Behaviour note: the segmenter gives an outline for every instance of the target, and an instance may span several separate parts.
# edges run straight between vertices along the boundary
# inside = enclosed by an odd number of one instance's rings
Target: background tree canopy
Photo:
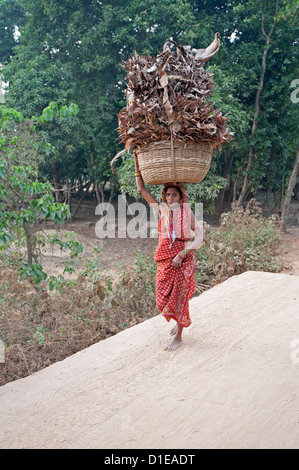
[[[230,128],[235,134],[234,140],[215,154],[213,166],[206,183],[206,191],[199,185],[193,188],[194,197],[203,197],[205,192],[218,196],[218,204],[229,203],[240,195],[246,174],[248,179],[245,200],[257,194],[275,194],[280,205],[294,164],[297,142],[298,103],[291,98],[293,80],[298,79],[296,67],[298,62],[298,5],[296,1],[278,0],[276,17],[274,0],[196,0],[101,0],[0,0],[0,60],[4,82],[9,83],[5,95],[5,105],[17,110],[27,117],[38,115],[53,101],[59,106],[77,103],[80,112],[71,120],[62,118],[42,131],[46,140],[56,149],[39,163],[39,175],[42,180],[51,181],[57,189],[64,185],[81,187],[91,181],[99,200],[108,181],[110,190],[120,189],[119,178],[111,173],[110,160],[122,149],[118,142],[117,125],[117,114],[125,104],[125,72],[121,63],[134,53],[155,55],[161,51],[165,42],[170,38],[181,44],[202,48],[211,43],[217,30],[221,36],[221,49],[205,66],[213,71],[216,87],[212,101],[230,118]],[[121,187],[126,190],[134,184],[130,162],[123,162]],[[257,93],[263,77],[256,129],[252,134],[252,126],[257,104]],[[274,27],[270,42],[266,43],[263,31],[267,33]],[[266,49],[267,60],[263,65],[263,54]],[[247,166],[251,148],[252,164]]]

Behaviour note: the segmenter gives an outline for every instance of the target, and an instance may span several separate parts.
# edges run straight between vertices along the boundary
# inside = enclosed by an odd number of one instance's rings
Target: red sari
[[[159,222],[158,228],[159,232],[159,241],[154,258],[157,263],[156,286],[156,303],[158,308],[167,321],[171,319],[175,320],[184,327],[190,326],[191,322],[189,311],[189,301],[194,293],[195,289],[195,278],[194,274],[195,266],[195,257],[192,251],[184,258],[180,267],[176,267],[172,266],[172,262],[176,255],[185,248],[185,242],[189,241],[191,236],[190,220],[189,217],[185,217],[186,213],[181,204],[178,215],[174,219],[174,223],[176,238],[173,239],[168,235],[169,231],[163,214]]]

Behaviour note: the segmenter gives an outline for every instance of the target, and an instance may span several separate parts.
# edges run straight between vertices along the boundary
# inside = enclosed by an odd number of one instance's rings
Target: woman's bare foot
[[[175,337],[172,342],[168,345],[166,346],[165,350],[173,351],[177,349],[180,346],[182,342],[181,338],[179,338]]]
[[[174,351],[175,350],[181,345],[182,341],[182,336],[183,326],[178,324],[171,330],[171,334],[172,336],[176,335],[175,336],[173,340],[165,349],[166,350]]]

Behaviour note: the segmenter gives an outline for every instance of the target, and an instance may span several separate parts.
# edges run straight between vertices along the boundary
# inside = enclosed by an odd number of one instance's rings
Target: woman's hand
[[[173,259],[172,264],[172,266],[177,267],[181,267],[181,266],[183,259],[178,255]]]
[[[135,152],[134,150],[134,154],[135,168],[135,172],[139,172],[139,166],[137,157]]]

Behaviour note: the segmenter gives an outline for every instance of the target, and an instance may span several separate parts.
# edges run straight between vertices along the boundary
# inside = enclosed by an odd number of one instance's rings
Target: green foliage
[[[56,223],[60,224],[70,217],[69,205],[56,203],[53,194],[54,188],[49,182],[39,182],[37,169],[38,151],[41,147],[37,140],[32,123],[39,125],[51,122],[61,116],[68,118],[77,113],[77,106],[59,108],[55,103],[51,103],[49,107],[45,109],[42,115],[31,120],[29,129],[17,127],[25,122],[23,115],[13,109],[0,107],[0,122],[1,126],[0,145],[0,251],[11,250],[13,245],[15,250],[21,250],[26,241],[27,261],[20,259],[20,272],[22,279],[26,276],[31,277],[35,284],[39,284],[47,278],[41,264],[32,261],[38,257],[37,247],[36,226],[40,220],[51,220]],[[61,242],[61,247],[70,249],[75,257],[83,248],[75,242]]]
[[[35,263],[30,266],[29,266],[28,262],[24,260],[23,263],[23,267],[19,270],[20,278],[21,281],[25,279],[26,278],[33,279],[34,284],[39,284],[46,280],[47,276],[45,272],[44,272],[41,264],[39,263]]]
[[[104,2],[56,0],[1,0],[0,5],[0,36],[2,31],[3,47],[0,51],[6,62],[3,71],[5,81],[10,83],[5,96],[7,105],[20,111],[27,117],[40,114],[50,101],[64,107],[76,102],[81,111],[71,120],[60,117],[51,122],[54,111],[48,110],[47,125],[43,130],[43,137],[48,144],[47,157],[39,161],[38,172],[47,181],[54,181],[53,167],[57,173],[58,183],[80,184],[92,179],[102,186],[109,180],[111,190],[119,184],[111,172],[109,163],[118,151],[117,114],[125,103],[125,73],[121,63],[136,50],[138,54],[155,54],[161,51],[165,41],[171,37],[179,43],[201,48],[209,44],[218,30],[221,35],[221,49],[205,66],[214,73],[215,87],[212,102],[229,115],[231,128],[235,133],[234,141],[229,145],[224,145],[217,159],[214,174],[236,184],[237,195],[240,190],[250,146],[254,146],[254,161],[249,175],[250,187],[247,197],[255,196],[257,191],[279,191],[281,197],[292,168],[297,142],[298,104],[291,102],[291,84],[297,77],[298,54],[295,39],[298,35],[298,6],[296,1],[280,0],[278,16],[274,21],[274,2],[267,2],[265,13],[265,28],[267,32],[275,20],[275,30],[269,47],[257,130],[252,142],[250,135],[265,43],[260,24],[265,1],[215,0],[208,1],[154,0],[108,0]],[[20,26],[20,39],[16,40],[13,35],[15,26]],[[53,146],[57,152],[50,151]]]
[[[38,326],[34,334],[33,338],[36,339],[39,345],[43,345],[45,340],[45,336],[48,330],[48,328],[47,328],[42,325],[41,325],[39,326]]]
[[[66,179],[71,182],[93,179],[100,185],[109,180],[111,189],[116,185],[108,163],[117,152],[117,115],[124,102],[124,93],[122,61],[137,47],[141,53],[153,53],[158,51],[165,40],[176,30],[175,37],[180,37],[189,26],[192,18],[189,2],[179,0],[166,0],[162,3],[130,0],[115,0],[111,2],[78,1],[74,2],[53,0],[37,2],[33,0],[22,0],[21,4],[27,13],[27,20],[14,55],[4,71],[5,78],[10,84],[6,94],[7,103],[29,116],[40,113],[49,102],[54,101],[61,105],[76,102],[80,108],[80,115],[74,127],[74,120],[67,126],[47,130],[47,139],[57,150],[57,154],[51,158],[40,168],[47,179],[52,179],[51,163],[56,163],[59,181]],[[66,145],[71,134],[73,139],[72,146]],[[172,20],[170,24],[168,14],[171,8]]]
[[[63,288],[66,287],[73,286],[73,282],[71,281],[66,281],[62,275],[54,276],[53,275],[49,277],[49,290],[51,291],[56,290],[56,291],[61,293]]]
[[[42,112],[41,116],[37,117],[33,116],[32,120],[38,124],[43,124],[52,122],[57,120],[61,118],[64,119],[68,119],[78,114],[79,110],[78,106],[72,102],[69,106],[61,106],[60,108],[56,102],[51,102]]]

